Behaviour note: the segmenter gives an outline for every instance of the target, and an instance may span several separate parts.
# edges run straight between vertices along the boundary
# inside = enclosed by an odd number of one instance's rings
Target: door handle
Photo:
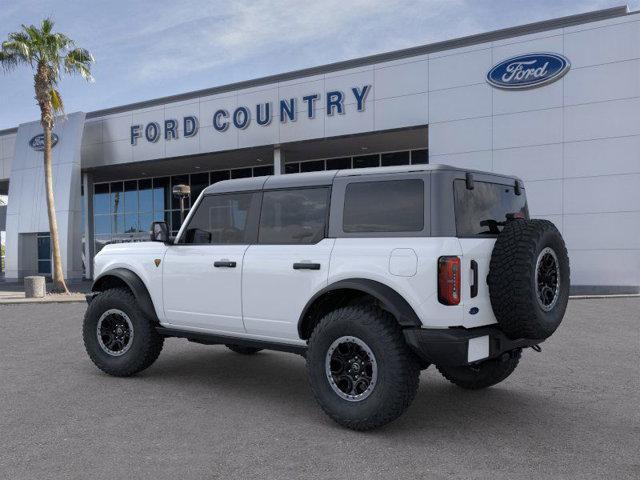
[[[471,260],[470,264],[473,277],[473,283],[470,288],[470,294],[471,298],[477,297],[478,293],[478,264],[475,260]]]
[[[320,270],[322,264],[318,263],[311,263],[299,262],[293,264],[293,269],[296,270],[300,270],[304,269],[311,270]]]
[[[225,260],[221,261],[215,261],[214,263],[214,267],[219,268],[223,267],[228,268],[235,268],[236,266],[236,262],[234,261],[230,261]]]

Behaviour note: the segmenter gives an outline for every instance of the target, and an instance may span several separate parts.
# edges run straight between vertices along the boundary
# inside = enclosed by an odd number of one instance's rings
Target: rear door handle
[[[228,268],[235,268],[236,266],[236,262],[234,261],[230,261],[224,260],[222,261],[215,261],[214,263],[214,267],[219,268],[223,268],[221,267]]]
[[[478,264],[475,260],[471,260],[470,264],[473,277],[473,283],[470,288],[470,294],[471,298],[477,297],[478,293]]]
[[[293,264],[293,269],[296,270],[300,270],[304,269],[311,270],[320,270],[321,266],[321,264],[317,263],[311,263],[299,262]]]

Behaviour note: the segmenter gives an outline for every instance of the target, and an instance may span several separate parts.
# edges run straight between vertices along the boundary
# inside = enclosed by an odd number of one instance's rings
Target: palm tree
[[[61,77],[61,70],[70,75],[79,74],[88,81],[92,80],[90,68],[93,61],[92,55],[85,49],[76,47],[75,43],[64,34],[52,32],[54,22],[48,18],[43,20],[40,27],[22,25],[22,31],[10,33],[7,40],[3,42],[0,48],[0,63],[7,72],[21,65],[30,66],[34,73],[35,98],[41,111],[41,122],[44,132],[44,165],[48,216],[53,254],[53,292],[68,292],[62,269],[57,222],[54,204],[51,157],[52,141],[52,131],[57,114],[63,114],[63,103],[57,87]]]

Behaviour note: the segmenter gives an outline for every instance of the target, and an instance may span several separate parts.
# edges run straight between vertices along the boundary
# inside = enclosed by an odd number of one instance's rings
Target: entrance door
[[[241,281],[245,251],[256,238],[260,195],[255,193],[233,193],[205,196],[198,204],[176,244],[169,247],[164,257],[163,284],[164,312],[168,323],[176,326],[220,332],[245,332],[242,320]]]
[[[37,267],[38,274],[49,276],[52,274],[52,253],[50,236],[49,232],[36,233],[37,243]]]
[[[297,328],[298,318],[305,304],[314,293],[327,285],[330,257],[335,239],[326,238],[326,230],[330,189],[325,187],[315,187],[268,191],[264,191],[260,221],[258,243],[249,247],[245,255],[242,285],[244,321],[247,333],[276,339],[299,340]]]

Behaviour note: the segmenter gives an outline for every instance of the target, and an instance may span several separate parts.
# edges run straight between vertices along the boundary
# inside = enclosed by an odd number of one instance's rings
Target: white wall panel
[[[325,109],[316,111],[316,117],[310,120],[306,114],[299,115],[297,121],[281,123],[278,120],[276,123],[279,129],[279,141],[283,143],[316,138],[321,138],[325,136]],[[369,108],[372,109],[371,105]]]
[[[413,95],[377,100],[374,105],[375,115],[375,130],[384,130],[412,126],[425,125],[429,123],[428,116],[428,93],[422,93]]]
[[[640,136],[627,136],[629,137],[610,138],[576,142],[568,142],[564,144],[564,174],[566,178],[577,177],[632,173],[640,173]]]
[[[527,199],[531,216],[550,215],[557,215],[563,213],[563,189],[562,180],[542,180],[538,181],[531,181],[525,182],[525,187],[527,195]]]
[[[365,85],[372,85],[372,91],[368,92],[369,100],[375,98],[375,90],[373,65],[355,72],[345,74],[341,73],[327,74],[325,77],[325,92],[338,90],[344,93],[344,105],[352,105],[357,102],[351,88],[357,87],[360,89]],[[326,104],[326,96],[325,98],[325,106]]]
[[[493,116],[493,143],[494,149],[556,143],[562,142],[562,108],[552,109]]]
[[[620,100],[565,107],[564,123],[565,141],[589,140],[598,138],[615,137],[640,134],[640,98],[625,100]]]
[[[431,124],[429,126],[429,142],[430,154],[435,155],[453,153],[460,153],[492,149],[492,117],[479,118],[448,122]]]
[[[630,174],[626,175],[612,175],[596,177],[564,179],[564,213],[588,213],[634,211],[640,210],[640,174]]]
[[[13,156],[6,156],[4,159],[4,172],[5,178],[9,178],[11,174],[11,171],[14,160]]]
[[[298,83],[284,82],[278,85],[278,99],[297,98],[296,109],[299,113],[307,113],[307,103],[302,100],[304,96],[315,94],[320,96],[315,102],[316,111],[323,109],[326,104],[324,81],[324,76],[310,77],[316,79],[311,81],[303,81],[299,78],[296,82]],[[279,103],[274,103],[273,107],[275,114],[279,114]],[[373,101],[373,95],[368,95],[368,101]]]
[[[165,145],[165,155],[169,157],[193,154],[199,153],[200,149],[199,138],[199,134],[186,138],[184,136],[184,122],[183,120],[185,116],[194,116],[202,121],[200,114],[200,106],[199,102],[194,102],[190,103],[183,103],[179,105],[175,105],[167,106],[164,110],[164,120],[168,120],[172,119],[177,121],[177,129],[178,139],[165,140],[164,133],[164,123],[163,126],[163,134],[162,141]]]
[[[570,60],[574,67],[580,67],[640,58],[640,27],[638,22],[630,22],[617,25],[589,29],[574,33],[566,33],[564,42],[565,54]]]
[[[492,114],[492,88],[487,84],[478,84],[473,85],[429,92],[429,119],[431,123],[443,122],[447,121],[478,117],[489,116]]]
[[[549,179],[560,179],[563,175],[563,148],[562,144],[550,144],[544,145],[496,150],[493,153],[493,169],[495,172],[509,175],[515,175],[526,181]]]
[[[132,120],[133,116],[131,112],[126,114],[117,115],[103,118],[102,137],[102,142],[109,142],[121,140],[130,140],[130,128],[132,124]]]
[[[426,92],[428,91],[428,61],[424,60],[419,62],[406,63],[388,67],[377,67],[374,73],[375,87],[375,99],[381,99]]]
[[[530,218],[544,219],[549,221],[553,223],[560,232],[563,236],[564,235],[563,228],[563,219],[566,217],[562,215],[530,215]]]
[[[200,148],[201,152],[211,152],[238,149],[238,130],[230,127],[226,132],[220,132],[214,129],[212,126],[201,127],[198,135],[200,143]]]
[[[102,161],[104,165],[133,162],[133,148],[130,144],[130,139],[117,141],[104,143],[102,145]]]
[[[549,35],[549,32],[544,32],[543,36],[526,40],[521,37],[517,37],[505,43],[498,42],[494,42],[492,50],[493,54],[493,63],[496,64],[504,60],[518,55],[539,52],[552,52],[562,54],[564,49],[563,44],[563,38],[560,32],[556,31],[556,35]],[[525,41],[517,41],[519,39]]]
[[[444,164],[462,168],[473,169],[478,170],[491,171],[492,165],[492,152],[490,151],[481,151],[456,154],[434,155],[430,155],[429,160],[429,164]]]
[[[238,144],[240,148],[251,147],[265,145],[271,145],[279,143],[279,117],[274,117],[270,124],[262,126],[257,123],[255,118],[253,118],[249,126],[243,130],[238,130]]]
[[[569,72],[565,78],[564,97],[565,105],[570,105],[619,99],[640,96],[640,61],[636,60],[619,62],[575,69]]]
[[[372,109],[366,109],[358,112],[356,104],[345,104],[345,113],[341,115],[336,113],[331,116],[325,116],[325,136],[335,136],[366,132],[374,131],[374,114]]]
[[[640,285],[640,252],[636,250],[570,250],[571,280],[572,285],[601,285],[634,286]]]
[[[450,55],[437,58],[430,58],[429,63],[429,91],[469,85],[485,82],[485,77],[492,64],[491,49],[487,49],[472,51],[464,53]]]
[[[103,121],[100,119],[96,120],[90,120],[85,122],[82,140],[82,144],[84,145],[100,143],[102,142],[102,125]]]
[[[493,111],[494,115],[546,109],[563,106],[563,86],[564,78],[553,83],[540,88],[512,91],[508,90],[492,89],[493,93]]]
[[[569,249],[604,249],[640,249],[640,211],[634,212],[600,213],[565,215],[564,222],[564,237]]]
[[[212,127],[213,123],[213,114],[220,109],[226,110],[229,114],[229,120],[230,122],[231,116],[238,105],[237,98],[235,95],[230,96],[228,95],[223,96],[205,97],[208,99],[200,101],[200,127]],[[230,127],[231,130],[234,127]]]

